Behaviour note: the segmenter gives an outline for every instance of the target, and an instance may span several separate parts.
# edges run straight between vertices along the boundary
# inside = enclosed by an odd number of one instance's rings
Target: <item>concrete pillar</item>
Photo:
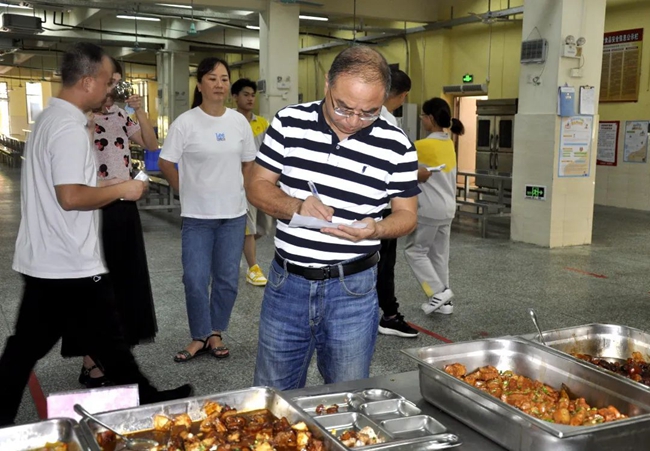
[[[592,233],[598,118],[598,94],[600,82],[606,0],[525,0],[522,40],[544,37],[549,45],[546,63],[522,65],[519,83],[519,106],[515,121],[511,234],[511,239],[547,247],[557,247],[590,244]],[[590,152],[589,174],[585,177],[559,177],[558,172],[561,119],[557,114],[558,88],[566,83],[576,88],[575,104],[578,115],[579,86],[595,86],[596,103]],[[582,48],[583,60],[561,57],[566,35],[586,38],[586,43]],[[546,186],[546,201],[525,199],[525,185]],[[571,78],[571,70],[582,64],[582,78]],[[533,81],[538,76],[539,85]]]
[[[299,24],[299,4],[285,4],[272,0],[268,0],[266,10],[260,14],[260,80],[266,80],[266,92],[259,95],[260,101],[260,115],[270,119],[282,108],[290,104],[298,103],[298,80]]]
[[[157,53],[157,71],[158,91],[157,95],[158,107],[158,132],[160,139],[165,137],[169,126],[178,116],[190,108],[193,94],[189,92],[189,44],[171,41],[167,43],[164,50]]]

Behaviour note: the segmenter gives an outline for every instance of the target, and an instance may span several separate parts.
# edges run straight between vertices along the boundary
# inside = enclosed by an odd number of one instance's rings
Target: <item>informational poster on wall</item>
[[[592,134],[592,128],[593,118],[590,116],[574,116],[561,119],[559,167],[558,172],[559,177],[588,177],[590,173],[590,150]]]
[[[604,40],[600,91],[599,102],[619,102],[638,101],[639,86],[641,73],[641,63],[643,32],[643,28],[604,33]]]
[[[617,166],[618,138],[619,135],[620,121],[600,121],[599,126],[597,152],[597,165]]]
[[[650,121],[626,121],[625,125],[624,148],[624,162],[635,163],[647,163],[648,139],[648,133],[650,129]]]

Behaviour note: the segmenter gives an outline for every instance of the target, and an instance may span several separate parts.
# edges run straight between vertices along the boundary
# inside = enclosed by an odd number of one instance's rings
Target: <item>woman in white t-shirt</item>
[[[181,203],[182,229],[182,260],[187,312],[192,342],[174,356],[176,362],[186,362],[198,355],[209,354],[217,358],[229,357],[229,351],[223,344],[221,335],[227,328],[238,290],[239,264],[243,249],[247,205],[243,179],[251,167],[256,155],[256,149],[251,129],[245,117],[234,110],[226,108],[225,104],[230,88],[230,70],[226,62],[218,58],[205,58],[197,68],[197,82],[192,109],[182,114],[171,124],[160,155],[159,166],[168,182],[179,194]]]

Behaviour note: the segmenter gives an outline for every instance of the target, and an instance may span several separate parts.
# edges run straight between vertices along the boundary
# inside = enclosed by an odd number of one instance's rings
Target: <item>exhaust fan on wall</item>
[[[460,95],[476,95],[487,94],[487,84],[463,84],[461,85],[451,85],[443,86],[443,91],[445,94]]]

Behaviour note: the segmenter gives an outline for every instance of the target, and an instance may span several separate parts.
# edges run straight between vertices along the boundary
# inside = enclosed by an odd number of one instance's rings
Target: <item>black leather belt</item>
[[[313,267],[306,267],[287,262],[286,263],[287,272],[301,276],[309,280],[324,280],[332,278],[336,278],[340,276],[339,267],[342,267],[343,275],[352,275],[368,269],[377,264],[379,260],[379,253],[375,252],[359,259],[340,265],[333,265],[315,268]],[[276,253],[275,260],[280,266],[284,267],[285,263],[284,259]]]

